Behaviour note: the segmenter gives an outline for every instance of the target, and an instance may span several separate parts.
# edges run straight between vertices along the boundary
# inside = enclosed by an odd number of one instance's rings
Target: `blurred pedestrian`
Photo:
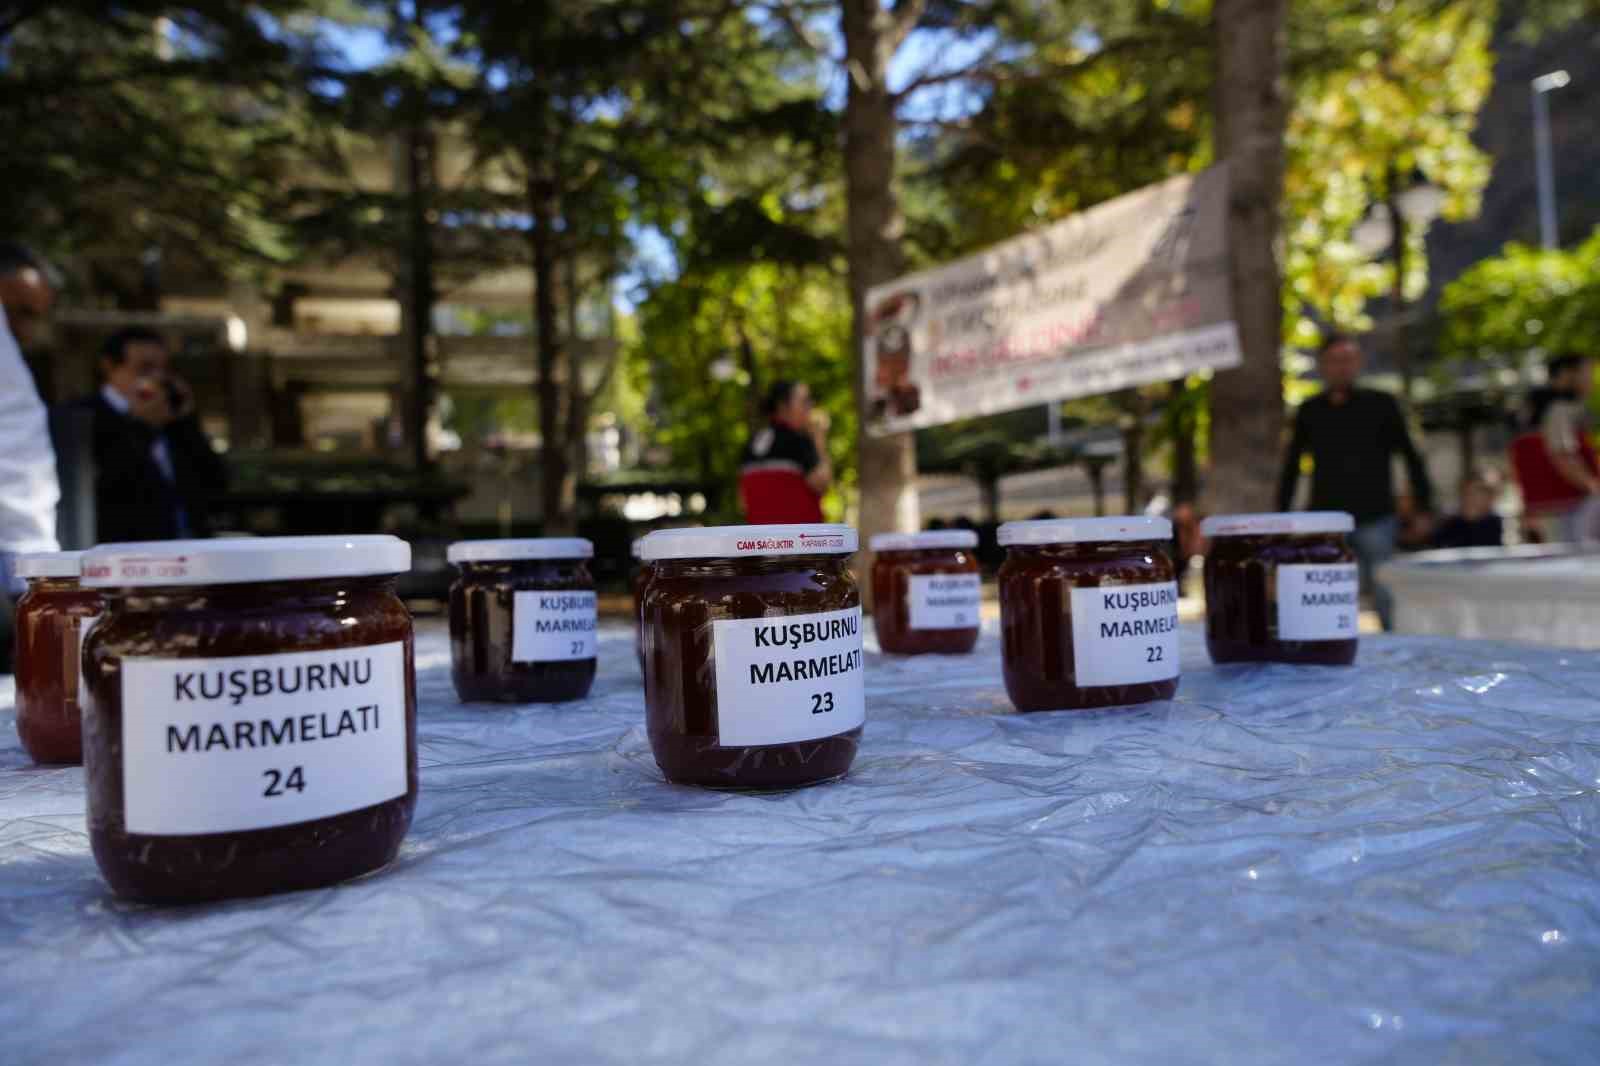
[[[56,509],[60,495],[54,453],[50,441],[47,412],[21,350],[32,343],[49,314],[55,295],[47,265],[29,249],[14,243],[0,241],[0,672],[10,672],[12,600],[22,589],[14,574],[14,559],[20,553],[57,550]]]
[[[815,407],[808,385],[780,379],[768,389],[763,408],[769,422],[753,434],[743,453],[739,489],[747,522],[754,524],[807,523],[823,521],[821,499],[832,483],[832,469],[827,448],[828,419],[825,412]]]
[[[1493,489],[1486,479],[1480,476],[1471,476],[1462,483],[1460,511],[1439,524],[1432,539],[1431,547],[1444,549],[1502,546],[1504,541],[1504,526],[1502,518],[1493,511],[1494,497]]]
[[[1577,354],[1562,354],[1548,361],[1546,386],[1530,393],[1527,430],[1538,437],[1523,440],[1524,446],[1542,454],[1542,460],[1523,454],[1519,472],[1524,481],[1531,479],[1543,484],[1532,493],[1524,483],[1525,495],[1540,496],[1536,507],[1546,526],[1547,539],[1568,542],[1600,539],[1600,532],[1594,528],[1600,507],[1600,460],[1591,440],[1586,401],[1593,385],[1593,364]]]
[[[226,486],[226,468],[200,427],[191,386],[171,369],[169,348],[161,333],[133,326],[116,332],[103,343],[99,362],[103,385],[89,401],[94,413],[97,533],[99,542],[181,539],[208,536],[207,503]]]
[[[1432,486],[1424,462],[1413,441],[1397,401],[1389,394],[1358,386],[1363,354],[1350,336],[1338,332],[1327,337],[1317,359],[1325,390],[1299,406],[1280,478],[1279,509],[1287,511],[1293,507],[1304,455],[1310,455],[1313,465],[1310,509],[1351,512],[1357,524],[1352,540],[1361,569],[1363,587],[1371,591],[1384,629],[1391,628],[1393,615],[1392,594],[1375,581],[1376,568],[1395,554],[1399,529],[1391,459],[1397,454],[1405,460],[1418,523],[1426,527],[1432,508]]]

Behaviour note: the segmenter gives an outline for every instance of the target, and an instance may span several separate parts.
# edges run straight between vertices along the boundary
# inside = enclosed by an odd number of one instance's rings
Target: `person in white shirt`
[[[33,342],[50,312],[55,296],[47,265],[29,250],[17,244],[0,241],[0,592],[15,592],[12,562],[17,553],[57,550],[56,509],[60,497],[55,458],[49,434],[47,411],[20,348]]]

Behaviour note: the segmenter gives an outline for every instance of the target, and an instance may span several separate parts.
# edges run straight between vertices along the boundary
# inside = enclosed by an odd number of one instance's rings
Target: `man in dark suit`
[[[226,487],[226,469],[199,425],[191,389],[170,367],[170,354],[163,336],[151,330],[135,327],[115,332],[102,346],[100,363],[103,385],[90,402],[94,412],[97,532],[100,543],[191,538],[208,536],[207,501]]]

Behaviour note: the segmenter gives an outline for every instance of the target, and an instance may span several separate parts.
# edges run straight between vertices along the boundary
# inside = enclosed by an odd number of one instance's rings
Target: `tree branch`
[[[890,53],[896,52],[915,28],[926,10],[928,0],[896,0],[890,15],[891,21],[888,43]]]

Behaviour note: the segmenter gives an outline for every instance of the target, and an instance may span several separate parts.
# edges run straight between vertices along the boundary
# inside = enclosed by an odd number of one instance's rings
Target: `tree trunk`
[[[1085,472],[1090,482],[1093,499],[1094,515],[1097,517],[1104,516],[1106,511],[1105,502],[1104,470],[1105,463],[1097,461],[1092,461],[1085,464]]]
[[[1286,29],[1288,0],[1217,0],[1212,18],[1217,57],[1215,101],[1216,153],[1229,167],[1228,220],[1231,298],[1243,356],[1242,366],[1218,373],[1212,383],[1210,509],[1216,513],[1272,510],[1284,428],[1281,362],[1281,278],[1275,254],[1284,169]]]
[[[983,519],[986,526],[995,527],[1000,523],[1001,508],[1000,503],[1000,483],[1002,471],[997,468],[986,467],[977,474],[983,503]]]
[[[433,408],[435,385],[430,359],[433,309],[436,299],[433,253],[428,201],[434,178],[432,139],[419,114],[414,116],[407,128],[405,150],[408,223],[408,255],[406,267],[406,336],[411,376],[409,422],[414,465],[421,470],[433,465],[427,439],[427,425]]]
[[[538,374],[536,384],[539,415],[542,520],[546,534],[569,532],[575,525],[575,497],[569,497],[569,474],[565,443],[564,408],[561,383],[558,378],[561,349],[556,293],[557,279],[557,234],[555,228],[560,209],[555,180],[547,175],[530,174],[527,188],[532,226],[530,232],[534,280],[534,312]]]
[[[1196,411],[1186,395],[1186,383],[1180,380],[1172,383],[1169,403],[1175,405],[1173,424],[1174,471],[1172,496],[1174,505],[1196,503],[1199,493],[1199,484]]]
[[[905,271],[901,243],[903,220],[895,182],[897,121],[895,102],[888,85],[889,62],[922,8],[921,0],[901,0],[888,10],[877,0],[841,0],[841,28],[845,46],[848,86],[844,122],[848,213],[847,256],[852,306],[852,346],[855,371],[854,384],[858,421],[859,521],[863,545],[875,531],[914,531],[918,526],[914,438],[909,432],[876,438],[865,432],[868,410],[863,358],[867,316],[866,296],[869,288],[892,280]]]
[[[1144,417],[1147,405],[1143,394],[1136,389],[1130,389],[1118,396],[1118,404],[1123,410],[1121,432],[1123,463],[1123,491],[1124,501],[1123,514],[1140,514],[1145,489],[1144,480]]]

